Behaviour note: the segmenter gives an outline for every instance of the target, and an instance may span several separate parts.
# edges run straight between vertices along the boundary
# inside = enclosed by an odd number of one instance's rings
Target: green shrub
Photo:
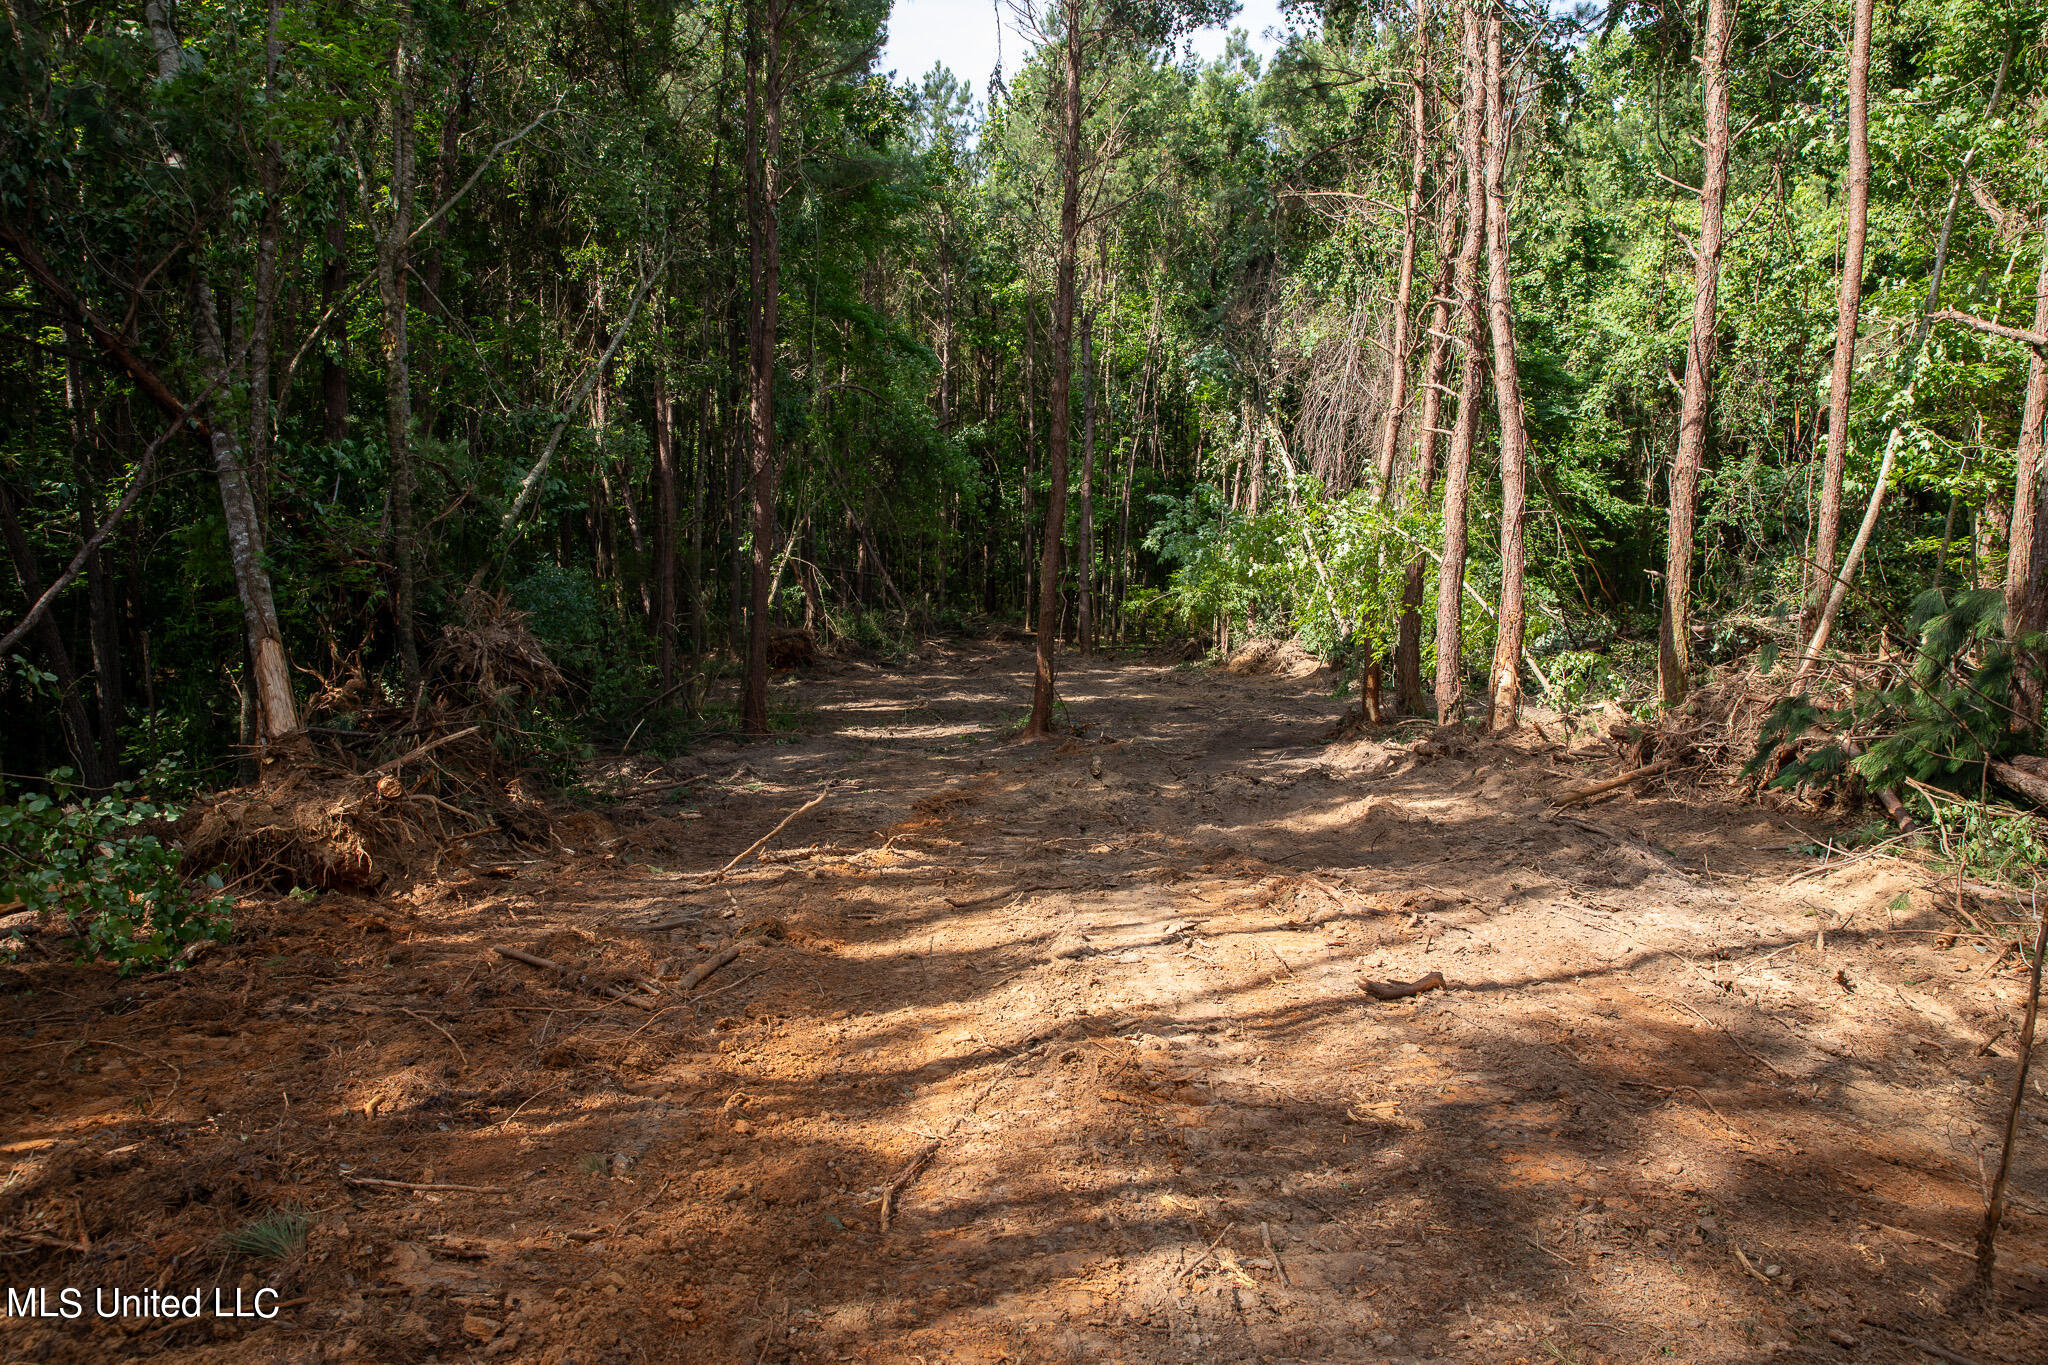
[[[179,853],[151,834],[134,832],[144,822],[175,817],[175,810],[136,798],[127,783],[106,795],[63,799],[72,774],[67,768],[52,775],[58,794],[30,793],[0,804],[0,900],[18,901],[26,910],[62,912],[81,937],[81,957],[113,961],[124,975],[139,966],[177,966],[180,952],[199,939],[224,940],[229,931],[228,904],[218,876],[208,876],[197,893],[178,872]]]
[[[1853,774],[1874,789],[1902,789],[1901,796],[1924,805],[1916,784],[1964,793],[1984,793],[1990,762],[2026,748],[2027,736],[2014,727],[2010,701],[2018,660],[2002,636],[2003,597],[1994,590],[1968,590],[1949,595],[1938,589],[1925,592],[1914,602],[1907,626],[1916,641],[1911,667],[1888,675],[1879,685],[1860,688],[1840,707],[1823,707],[1806,695],[1786,698],[1770,712],[1745,774],[1759,772],[1777,751],[1815,730],[1827,733],[1828,741],[1791,761],[1770,781],[1774,787],[1827,786]]]

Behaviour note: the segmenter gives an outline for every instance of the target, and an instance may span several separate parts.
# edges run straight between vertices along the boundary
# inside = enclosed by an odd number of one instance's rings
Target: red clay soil
[[[0,1253],[8,1286],[84,1289],[82,1319],[0,1319],[0,1358],[30,1360],[665,1362],[1599,1362],[1928,1361],[2048,1361],[2048,1100],[2027,1116],[1994,1306],[1953,1313],[2011,1080],[2022,986],[2015,957],[1983,952],[1918,866],[1873,856],[1815,875],[1807,815],[1750,804],[1683,773],[1553,819],[1546,798],[1616,770],[1604,741],[1547,722],[1508,741],[1420,739],[1426,727],[1334,747],[1328,676],[1115,663],[1069,667],[1062,688],[1081,735],[1051,747],[1006,742],[1027,701],[1029,653],[1013,644],[931,646],[906,669],[850,668],[777,686],[804,726],[775,745],[713,744],[670,766],[618,761],[591,775],[613,802],[561,822],[548,856],[458,868],[400,895],[245,902],[235,940],[183,973],[128,981],[45,954],[0,970]],[[97,1319],[93,1288],[256,1295],[276,1318]],[[269,1257],[228,1246],[292,1209],[310,1230]],[[829,783],[830,795],[722,881],[708,876]],[[1361,988],[1434,972],[1449,988],[1385,1003]],[[737,941],[741,954],[686,992],[684,973]],[[563,964],[556,973],[503,958],[501,945]]]

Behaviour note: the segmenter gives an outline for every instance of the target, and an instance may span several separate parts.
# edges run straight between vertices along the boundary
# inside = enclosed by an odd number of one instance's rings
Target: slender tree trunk
[[[1412,144],[1409,191],[1403,215],[1402,245],[1393,310],[1394,333],[1390,363],[1391,388],[1376,463],[1379,499],[1385,505],[1391,500],[1396,457],[1408,399],[1408,372],[1411,354],[1410,310],[1427,167],[1428,0],[1414,0],[1414,61],[1411,83],[1410,129]]]
[[[784,11],[779,4],[770,4],[764,22],[749,39],[746,103],[750,305],[748,336],[752,446],[752,586],[742,724],[749,734],[768,735],[768,653],[779,475],[775,438],[774,375],[779,309],[779,174],[783,85],[782,43]]]
[[[1451,231],[1456,221],[1454,209],[1447,203],[1438,237],[1439,270],[1432,284],[1432,303],[1429,316],[1430,343],[1423,371],[1423,389],[1416,457],[1416,497],[1425,503],[1434,494],[1437,482],[1444,385],[1450,356],[1448,334],[1454,253],[1451,249]],[[1403,594],[1394,654],[1397,702],[1406,714],[1421,714],[1430,702],[1425,695],[1421,670],[1421,615],[1429,558],[1426,553],[1416,552],[1405,565]]]
[[[60,726],[79,779],[88,789],[101,790],[107,786],[108,778],[83,701],[80,683],[58,624],[47,611],[38,618],[34,633],[47,655],[58,692]],[[0,482],[0,524],[26,603],[33,605],[44,592],[31,547],[20,524],[11,488]]]
[[[210,409],[210,442],[221,494],[230,558],[243,611],[252,673],[252,695],[258,740],[268,744],[299,729],[287,657],[266,564],[263,527],[242,461],[242,445],[235,432],[234,419],[224,402]],[[213,292],[203,272],[195,272],[192,278],[193,312],[197,349],[214,394],[232,391]]]
[[[331,443],[340,441],[345,434],[349,403],[348,365],[336,354],[345,348],[346,328],[337,328],[322,350],[321,387],[323,418],[323,439]],[[345,206],[337,205],[325,235],[326,257],[321,274],[321,292],[324,305],[329,308],[337,307],[346,284],[347,268],[346,213]]]
[[[267,514],[269,469],[275,422],[272,388],[272,342],[279,290],[278,267],[280,224],[283,208],[281,191],[282,149],[275,138],[265,138],[259,156],[259,186],[262,202],[253,269],[254,296],[249,341],[250,447],[250,476],[259,511]],[[265,93],[274,96],[281,59],[283,0],[269,0],[264,66]]]
[[[1837,555],[1844,478],[1849,445],[1849,423],[1867,230],[1871,164],[1868,143],[1868,84],[1875,0],[1855,0],[1848,78],[1848,178],[1845,211],[1845,231],[1831,380],[1826,452],[1820,501],[1817,511],[1814,555],[1806,568],[1800,631],[1802,640],[1813,632]]]
[[[219,322],[216,300],[205,270],[195,267],[190,282],[195,343],[211,393],[207,438],[218,476],[230,558],[243,611],[252,673],[251,695],[258,736],[267,744],[299,729],[288,664],[264,555],[263,521],[250,487],[226,396],[234,391]],[[183,54],[162,0],[145,0],[145,20],[155,50],[159,83],[176,79],[183,70]],[[147,373],[104,328],[93,327],[96,337],[142,381]],[[154,400],[176,414],[184,410],[152,374],[145,385]]]
[[[673,405],[662,368],[656,363],[653,379],[654,449],[653,563],[655,628],[658,643],[660,687],[665,691],[674,685],[677,645],[676,556],[676,446]]]
[[[1461,48],[1465,81],[1460,118],[1465,197],[1464,232],[1454,273],[1454,291],[1460,303],[1463,326],[1460,403],[1444,478],[1443,543],[1436,602],[1437,661],[1435,695],[1438,724],[1451,724],[1461,720],[1464,691],[1462,664],[1462,603],[1468,543],[1467,508],[1471,468],[1485,384],[1485,317],[1479,269],[1486,219],[1485,176],[1483,159],[1485,87],[1478,0],[1466,0],[1461,9]]]
[[[1083,453],[1075,563],[1078,599],[1077,630],[1079,652],[1085,656],[1094,653],[1095,621],[1094,576],[1094,506],[1093,489],[1097,428],[1097,391],[1092,339],[1093,309],[1083,311],[1080,326],[1080,367],[1083,380]]]
[[[1514,334],[1510,274],[1510,242],[1505,172],[1509,126],[1502,62],[1502,13],[1497,4],[1487,23],[1485,56],[1487,123],[1486,186],[1487,246],[1495,395],[1499,418],[1502,495],[1501,534],[1502,580],[1488,712],[1488,728],[1511,729],[1518,725],[1521,700],[1520,664],[1524,641],[1524,539],[1527,445]]]
[[[1938,238],[1923,307],[1914,332],[1900,358],[1900,373],[1908,380],[1896,406],[1901,415],[1889,433],[1874,485],[1857,535],[1834,576],[1828,594],[1794,676],[1795,683],[1809,673],[1828,644],[1840,610],[1869,543],[1887,493],[1888,483],[1904,434],[1904,424],[1912,411],[1919,374],[1919,360],[1941,297],[1961,195],[1977,148],[1968,149],[1953,179]],[[2016,44],[2007,44],[1987,102],[1987,118],[1996,114]]]
[[[378,280],[385,312],[386,433],[391,462],[392,543],[395,569],[394,626],[400,661],[408,693],[416,696],[423,682],[415,628],[416,561],[418,550],[414,525],[415,473],[411,442],[412,414],[409,356],[409,239],[412,231],[414,154],[413,93],[418,61],[410,12],[406,11],[393,61],[394,92],[390,110],[392,141],[391,217],[378,258]]]
[[[696,452],[693,464],[688,569],[691,655],[694,663],[705,655],[708,636],[708,614],[704,576],[705,511],[708,493],[709,469],[715,444],[715,409],[711,388],[707,385],[698,411]]]
[[[1023,532],[1022,552],[1024,585],[1023,626],[1028,631],[1032,629],[1035,613],[1037,523],[1035,519],[1036,482],[1038,465],[1035,345],[1035,332],[1031,302],[1028,294],[1024,300],[1023,339],[1022,402],[1025,427],[1025,463],[1021,493]]]
[[[2015,643],[2048,627],[2048,548],[2043,544],[2048,538],[2048,480],[2042,479],[2043,426],[2048,417],[2048,360],[2038,348],[2031,351],[2016,454],[2016,470],[2006,567],[2004,628],[2008,640]],[[2015,708],[2027,726],[2038,726],[2042,705],[2038,668],[2042,661],[2037,654],[2015,674]],[[2036,335],[2048,334],[2048,229],[2044,229],[2032,327]]]
[[[1708,438],[1718,321],[1718,289],[1731,141],[1727,63],[1736,0],[1707,0],[1706,32],[1701,64],[1705,130],[1700,237],[1695,246],[1695,296],[1680,412],[1677,448],[1669,477],[1668,533],[1659,657],[1660,695],[1665,708],[1681,706],[1689,690],[1690,594],[1697,493]]]
[[[111,781],[120,777],[123,706],[122,670],[112,582],[99,548],[88,550],[84,568],[87,585],[88,619],[98,713],[98,736],[104,778]],[[75,507],[81,543],[89,544],[97,528],[95,484],[90,453],[94,437],[94,420],[82,357],[84,341],[78,326],[67,322],[62,330],[71,353],[65,360],[65,396],[69,425],[70,456],[73,470]],[[42,594],[38,589],[31,600],[39,600]]]
[[[1062,198],[1052,337],[1053,360],[1048,451],[1050,484],[1041,550],[1036,665],[1032,708],[1022,739],[1041,739],[1050,736],[1055,692],[1054,657],[1059,629],[1060,544],[1065,523],[1072,370],[1072,340],[1080,227],[1079,203],[1082,112],[1082,0],[1063,0],[1064,121],[1061,164]]]

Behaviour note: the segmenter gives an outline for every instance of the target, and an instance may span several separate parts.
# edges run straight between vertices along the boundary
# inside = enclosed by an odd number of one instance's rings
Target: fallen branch
[[[1564,793],[1553,801],[1553,807],[1559,809],[1578,804],[1632,784],[1636,781],[1659,775],[1677,766],[1678,759],[1662,760],[1642,766],[1614,778]]]
[[[933,1139],[926,1143],[914,1156],[892,1183],[886,1188],[882,1197],[879,1219],[879,1232],[885,1235],[888,1231],[891,1212],[895,1201],[913,1180],[929,1162],[941,1145],[941,1139]]]
[[[466,1056],[460,1044],[448,1030],[436,1021],[409,1008],[401,1007],[401,1012],[429,1025],[441,1033],[453,1045],[465,1072],[469,1066]]]
[[[84,1254],[89,1254],[93,1248],[80,1243],[71,1242],[41,1234],[13,1229],[0,1229],[0,1235],[36,1246]]]
[[[1447,989],[1447,983],[1441,972],[1433,971],[1412,982],[1378,982],[1363,978],[1361,984],[1368,994],[1381,1001],[1390,1001],[1413,997],[1428,991]]]
[[[367,775],[373,777],[397,770],[410,762],[443,745],[478,732],[482,726],[473,725],[460,730],[432,739],[404,754],[371,769]]]
[[[708,880],[720,880],[737,865],[762,848],[799,816],[823,802],[830,793],[829,783],[824,790],[788,815],[765,835],[715,872],[707,874],[697,874]]]
[[[1179,1278],[1184,1279],[1190,1278],[1206,1263],[1210,1260],[1224,1239],[1234,1226],[1234,1223],[1226,1223],[1223,1229],[1209,1245],[1206,1250],[1180,1273]]]
[[[408,1182],[377,1178],[346,1176],[343,1182],[352,1186],[394,1189],[412,1191],[441,1191],[495,1194],[508,1194],[512,1192],[508,1187],[488,1186],[448,1183],[430,1183]]]
[[[503,945],[494,945],[493,951],[500,955],[527,965],[568,976],[567,969],[555,961]],[[658,1009],[658,1004],[644,999],[626,990],[606,985],[593,987],[600,993],[620,1002],[645,1010]]]
[[[1283,1285],[1291,1288],[1291,1279],[1274,1245],[1268,1224],[1263,1222],[1260,1225],[1260,1233],[1264,1249],[1274,1268],[1278,1278]]]
[[[692,990],[719,969],[735,960],[747,948],[760,946],[759,940],[743,939],[730,945],[694,967],[681,978],[677,988],[686,993]]]

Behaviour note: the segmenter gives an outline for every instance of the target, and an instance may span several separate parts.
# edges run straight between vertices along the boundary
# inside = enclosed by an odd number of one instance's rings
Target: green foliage
[[[1917,641],[1909,667],[1887,671],[1879,684],[1859,688],[1839,707],[1823,707],[1805,695],[1785,699],[1768,714],[1757,752],[1743,771],[1759,773],[1779,750],[1818,730],[1830,740],[1791,760],[1771,780],[1773,787],[1830,786],[1852,775],[1876,789],[1910,789],[1925,804],[1924,787],[1983,790],[1989,762],[2020,750],[2026,739],[2014,726],[2010,701],[2017,657],[2001,635],[2003,596],[1989,590],[1967,590],[1950,595],[1933,588],[1915,600],[1909,622]]]
[[[1984,881],[2034,882],[2048,865],[2048,843],[2040,818],[2032,814],[1963,798],[1928,798],[1930,825],[1945,855],[1967,876]]]
[[[1409,559],[1426,552],[1431,518],[1426,503],[1395,511],[1365,489],[1330,498],[1319,481],[1306,476],[1294,482],[1289,498],[1252,513],[1230,511],[1216,488],[1203,484],[1184,499],[1156,498],[1161,511],[1145,546],[1173,568],[1167,588],[1141,599],[1143,607],[1198,630],[1212,628],[1220,617],[1249,620],[1270,631],[1293,634],[1306,649],[1326,659],[1391,650]]]
[[[178,854],[153,834],[137,832],[137,826],[175,818],[176,810],[136,798],[127,785],[100,796],[30,793],[0,806],[0,895],[33,911],[60,911],[81,934],[81,955],[115,962],[123,975],[142,966],[179,966],[178,954],[192,942],[227,938],[229,904],[217,876],[206,877],[197,892],[178,873]],[[60,770],[52,779],[67,782],[71,774]]]

